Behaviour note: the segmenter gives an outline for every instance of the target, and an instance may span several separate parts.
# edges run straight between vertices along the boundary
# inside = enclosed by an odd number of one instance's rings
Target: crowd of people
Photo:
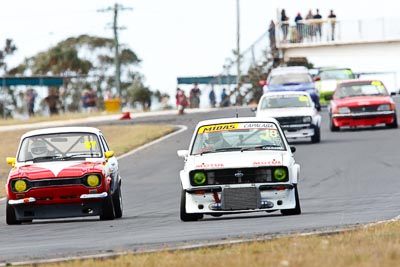
[[[200,97],[202,93],[198,85],[198,83],[194,83],[193,86],[189,92],[189,96],[187,96],[184,90],[178,87],[176,93],[176,106],[178,110],[178,115],[183,115],[186,108],[200,108]],[[212,84],[210,90],[208,94],[209,102],[209,107],[213,108],[217,107],[217,99],[214,87]],[[226,107],[230,106],[229,97],[224,87],[220,96],[220,107]]]
[[[324,34],[328,37],[325,39],[333,41],[335,40],[335,34],[336,16],[333,10],[330,10],[325,20],[318,9],[315,10],[315,13],[310,9],[304,17],[298,12],[293,21],[295,25],[294,27],[290,27],[290,19],[287,15],[285,9],[282,9],[281,12],[280,23],[282,35],[282,42],[293,42],[297,43],[305,41],[322,41],[323,39],[323,25],[328,25],[330,28],[324,30],[330,30]],[[271,41],[271,25],[274,21],[271,21],[269,29],[270,37]],[[275,40],[275,37],[272,38]]]

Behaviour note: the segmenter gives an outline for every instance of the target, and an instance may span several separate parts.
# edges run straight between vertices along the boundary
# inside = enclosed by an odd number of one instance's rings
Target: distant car
[[[395,103],[389,94],[382,82],[378,80],[353,80],[338,83],[329,107],[330,123],[330,131],[339,131],[341,127],[374,126],[383,124],[391,128],[398,128],[396,109]]]
[[[332,67],[330,68],[327,67],[318,69],[318,72],[314,78],[316,88],[318,89],[320,100],[321,105],[328,105],[336,87],[337,83],[340,81],[346,80],[355,79],[355,75],[350,68],[338,68]]]
[[[6,206],[6,222],[10,225],[30,222],[35,219],[47,219],[71,217],[98,216],[103,220],[110,220],[121,217],[123,212],[121,189],[121,178],[119,172],[118,163],[113,151],[111,151],[101,131],[92,127],[57,127],[30,131],[22,135],[16,156],[7,158],[7,163],[12,165],[6,184],[7,201]]]
[[[258,104],[256,112],[256,116],[261,118],[272,117],[278,121],[288,139],[311,138],[311,143],[316,143],[320,142],[321,134],[320,128],[321,124],[321,116],[318,112],[309,94],[310,93],[297,91],[298,92],[270,92],[263,95]]]
[[[182,221],[195,221],[201,219],[206,215],[218,216],[229,214],[265,211],[270,212],[278,210],[285,215],[293,215],[301,213],[297,184],[299,179],[300,165],[296,163],[293,155],[295,148],[289,146],[284,134],[277,121],[272,118],[241,117],[243,118],[227,118],[202,121],[197,124],[188,150],[178,150],[178,156],[184,158],[184,168],[180,172],[180,177],[182,189],[181,194],[180,217]]]
[[[305,91],[309,93],[318,111],[321,109],[319,95],[309,71],[306,67],[302,66],[290,66],[288,67],[280,67],[273,69],[268,76],[266,83],[263,88],[264,93],[270,92],[287,91]]]

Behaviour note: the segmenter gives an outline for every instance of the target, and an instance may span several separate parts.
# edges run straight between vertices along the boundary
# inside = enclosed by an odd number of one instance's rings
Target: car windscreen
[[[216,124],[202,126],[198,128],[191,150],[191,154],[194,155],[209,153],[235,151],[264,150],[286,150],[284,139],[275,123],[267,122],[253,122],[248,122]]]
[[[261,110],[275,108],[286,108],[307,107],[311,107],[312,105],[312,100],[306,95],[276,95],[274,96],[272,95],[267,97],[263,97],[261,104]]]
[[[383,84],[379,81],[374,81],[370,82],[350,83],[341,84],[338,88],[337,91],[338,92],[334,95],[338,98],[356,97],[361,96],[387,96],[389,95],[386,89]]]
[[[286,84],[295,83],[311,83],[312,81],[312,79],[310,75],[306,73],[287,73],[285,74],[278,74],[271,76],[271,77],[268,83],[270,85]]]
[[[340,80],[353,79],[354,77],[354,75],[351,70],[345,69],[340,69],[336,70],[327,70],[321,71],[320,75],[319,76],[321,80]]]
[[[86,158],[95,158],[102,157],[103,153],[102,154],[101,144],[95,134],[89,133],[59,133],[55,134],[47,134],[31,136],[23,139],[16,159],[21,162],[28,161],[47,161],[68,160],[72,160]]]

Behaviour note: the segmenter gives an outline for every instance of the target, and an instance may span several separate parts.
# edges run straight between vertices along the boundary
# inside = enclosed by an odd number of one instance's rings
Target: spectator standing
[[[27,106],[28,110],[28,114],[30,117],[34,116],[34,112],[35,102],[37,95],[36,91],[33,89],[31,88],[27,90],[26,95]]]
[[[320,41],[321,40],[322,32],[322,22],[320,21],[322,18],[322,17],[319,13],[319,9],[316,9],[316,13],[313,17],[316,21],[315,20],[315,25],[316,37],[318,37]]]
[[[273,20],[271,20],[270,23],[268,30],[269,36],[270,46],[271,50],[275,50],[276,49],[276,45],[275,28],[275,24]]]
[[[92,112],[96,111],[97,107],[97,95],[95,89],[91,89],[89,92],[88,99],[88,104],[87,102],[88,108],[87,106],[89,114],[91,112]]]
[[[229,101],[227,93],[226,95],[226,90],[224,87],[221,94],[221,101],[220,106],[223,107],[228,107],[230,105],[230,101]]]
[[[287,40],[288,31],[289,27],[289,17],[287,17],[285,9],[282,9],[281,12],[281,27],[283,34],[283,41],[286,42]]]
[[[305,32],[305,37],[310,38],[312,41],[314,34],[315,36],[315,31],[313,23],[312,23],[309,21],[314,19],[313,18],[312,10],[310,9],[307,14],[305,18],[307,26],[306,25]]]
[[[190,108],[199,108],[200,102],[200,98],[201,92],[199,88],[198,87],[198,82],[194,83],[194,87],[191,89],[189,97],[190,98],[189,100],[190,104]]]
[[[82,106],[84,113],[87,113],[88,112],[88,108],[90,100],[89,91],[86,89],[84,89],[82,93],[81,98]]]
[[[335,29],[336,19],[336,15],[335,15],[333,10],[330,10],[330,12],[328,16],[329,21],[330,19],[331,25],[331,40],[334,41],[335,37]]]
[[[303,19],[300,13],[301,12],[298,12],[296,17],[295,18],[296,28],[297,34],[296,38],[296,42],[302,42],[303,38],[303,28],[304,24],[303,23]]]
[[[211,85],[211,89],[209,95],[210,106],[213,108],[215,108],[216,104],[216,97],[214,89],[214,87],[215,86]]]
[[[184,113],[185,108],[188,106],[188,101],[186,96],[184,92],[184,91],[179,88],[177,88],[176,99],[176,103],[178,110],[178,115],[183,115]]]
[[[49,95],[43,100],[47,103],[49,110],[49,112],[51,116],[60,114],[59,113],[59,108],[61,104],[61,103],[57,90],[54,88],[50,88],[49,93]]]

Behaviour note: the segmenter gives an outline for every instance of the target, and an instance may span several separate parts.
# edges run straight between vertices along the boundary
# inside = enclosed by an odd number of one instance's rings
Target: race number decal
[[[85,143],[85,148],[90,149],[91,149],[95,148],[96,144],[96,141],[85,141],[84,145]]]

